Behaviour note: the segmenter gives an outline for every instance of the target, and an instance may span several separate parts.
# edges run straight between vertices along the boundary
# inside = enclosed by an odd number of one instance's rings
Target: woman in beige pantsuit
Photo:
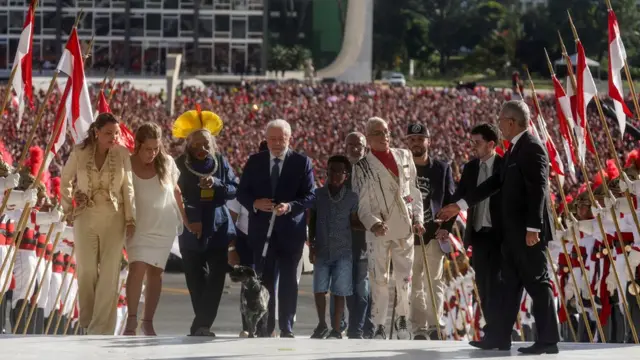
[[[87,138],[79,145],[75,147],[64,167],[61,178],[61,189],[63,210],[69,222],[73,222],[78,270],[79,304],[80,309],[79,326],[86,329],[89,335],[113,335],[115,330],[121,255],[126,237],[131,237],[135,230],[134,192],[129,151],[116,143],[119,133],[119,123],[111,113],[101,113],[91,126]]]

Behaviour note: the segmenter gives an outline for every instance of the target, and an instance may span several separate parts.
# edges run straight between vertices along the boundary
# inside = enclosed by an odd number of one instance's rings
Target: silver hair
[[[387,126],[387,122],[381,118],[379,117],[372,117],[367,120],[366,124],[365,129],[366,134],[370,134],[374,126],[378,124],[382,124],[386,126]]]
[[[367,143],[365,135],[359,132],[350,132],[345,138],[345,142],[351,136],[356,136],[362,140],[364,146],[368,145],[367,144]]]
[[[266,127],[266,131],[267,131],[271,128],[279,128],[283,130],[286,135],[291,136],[292,132],[290,124],[285,120],[281,119],[277,119],[269,121]]]
[[[212,156],[213,155],[219,151],[215,137],[209,131],[205,129],[200,129],[202,130],[198,130],[194,131],[187,136],[186,140],[186,144],[185,151],[190,147],[191,143],[193,140],[193,136],[197,133],[202,133],[207,139],[209,143],[209,148],[211,152]]]
[[[527,128],[530,117],[530,110],[528,106],[524,101],[518,100],[509,100],[502,106],[501,113],[504,116],[508,116],[515,120],[518,125],[522,128]]]

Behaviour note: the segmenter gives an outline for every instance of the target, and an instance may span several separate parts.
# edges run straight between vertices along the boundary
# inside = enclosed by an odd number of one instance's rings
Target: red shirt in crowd
[[[385,167],[389,170],[397,177],[400,175],[398,169],[397,164],[390,150],[386,151],[387,152],[378,151],[371,149],[372,154],[379,160],[380,160]]]

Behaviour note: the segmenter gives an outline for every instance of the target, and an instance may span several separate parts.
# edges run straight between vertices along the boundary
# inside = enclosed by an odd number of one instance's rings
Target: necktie
[[[274,158],[274,164],[271,169],[271,179],[272,195],[275,196],[276,189],[280,173],[280,171],[279,164],[281,160],[278,158]]]
[[[474,221],[474,228],[477,232],[482,228],[484,219],[486,215],[487,207],[489,202],[487,198],[478,204],[475,214]],[[480,163],[480,168],[477,183],[479,185],[485,181],[488,176],[487,165],[484,161]]]

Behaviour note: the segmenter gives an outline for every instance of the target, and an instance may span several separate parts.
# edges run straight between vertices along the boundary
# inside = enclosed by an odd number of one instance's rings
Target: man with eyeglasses
[[[532,355],[545,354],[557,354],[559,337],[558,319],[553,299],[553,292],[546,255],[547,244],[552,240],[551,225],[547,211],[547,199],[549,195],[549,159],[544,145],[527,130],[530,114],[529,106],[524,102],[511,100],[503,105],[498,118],[498,124],[503,136],[510,144],[500,171],[490,177],[479,186],[456,203],[449,204],[440,211],[438,218],[447,220],[457,215],[459,211],[477,205],[500,190],[501,214],[501,229],[503,237],[501,248],[502,257],[501,276],[502,276],[500,310],[501,316],[499,320],[490,325],[490,332],[480,341],[471,341],[470,345],[485,350],[497,349],[506,351],[511,349],[511,332],[519,311],[523,288],[533,299],[533,311],[536,327],[536,341],[532,346],[518,348],[519,352]]]
[[[396,313],[398,317],[394,325],[398,339],[411,339],[411,334],[408,328],[407,319],[409,315],[412,271],[414,255],[414,234],[422,235],[424,231],[423,222],[423,207],[421,194],[416,185],[416,170],[411,153],[407,150],[390,148],[390,133],[387,123],[383,119],[375,117],[368,120],[366,126],[366,138],[371,150],[364,158],[355,164],[352,179],[353,190],[359,195],[359,204],[358,215],[367,232],[365,236],[369,255],[368,263],[371,276],[372,308],[373,323],[377,327],[373,338],[386,339],[385,326],[390,296],[388,286],[390,262],[393,262],[397,298]]]

